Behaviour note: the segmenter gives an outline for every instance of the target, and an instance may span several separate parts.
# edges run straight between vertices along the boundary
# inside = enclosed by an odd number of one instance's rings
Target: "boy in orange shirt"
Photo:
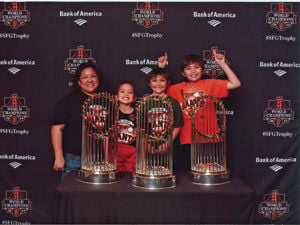
[[[187,79],[187,82],[183,82],[170,86],[167,92],[168,95],[174,98],[178,101],[182,108],[184,119],[184,125],[181,129],[180,136],[180,144],[188,144],[185,148],[187,151],[187,155],[185,155],[187,161],[190,162],[190,158],[189,156],[190,152],[191,136],[191,120],[188,114],[189,107],[184,103],[202,95],[207,95],[220,98],[227,97],[229,93],[229,91],[237,88],[241,86],[241,82],[236,75],[231,69],[225,60],[225,56],[213,50],[212,55],[214,59],[224,71],[226,75],[228,80],[208,79],[201,79],[203,73],[204,67],[204,62],[200,56],[194,55],[188,55],[184,57],[181,63],[180,67],[182,75]],[[166,67],[168,57],[166,53],[165,55],[158,58],[158,66],[162,68]]]

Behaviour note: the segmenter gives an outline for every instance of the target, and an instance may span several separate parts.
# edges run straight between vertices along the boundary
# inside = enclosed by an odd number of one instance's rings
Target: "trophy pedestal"
[[[157,189],[172,188],[176,186],[176,179],[174,175],[162,176],[161,177],[157,176],[153,177],[154,176],[144,176],[135,174],[133,177],[132,185],[136,187],[144,188],[149,189]]]
[[[189,174],[191,181],[196,184],[203,185],[218,185],[228,183],[230,182],[230,174],[228,170],[225,170],[227,171],[213,173],[211,172],[206,172],[190,171]]]
[[[100,173],[95,173],[81,169],[80,168],[78,175],[78,180],[81,182],[93,184],[108,184],[117,182],[116,172],[115,171]]]

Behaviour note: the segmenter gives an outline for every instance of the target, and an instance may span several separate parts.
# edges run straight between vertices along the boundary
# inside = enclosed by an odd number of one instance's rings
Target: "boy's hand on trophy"
[[[157,152],[162,153],[166,153],[167,151],[167,145],[166,147],[163,143],[162,145],[159,145],[157,149]]]
[[[156,146],[156,147],[151,144],[148,143],[147,150],[148,148],[148,153],[154,154],[157,153],[165,153],[167,150],[166,146],[165,146],[162,144],[158,146]]]
[[[148,143],[147,145],[148,153],[155,154],[156,153],[156,149],[155,148],[152,144]]]
[[[167,64],[168,56],[166,52],[165,51],[165,55],[159,57],[158,60],[158,67],[163,68],[165,68]]]

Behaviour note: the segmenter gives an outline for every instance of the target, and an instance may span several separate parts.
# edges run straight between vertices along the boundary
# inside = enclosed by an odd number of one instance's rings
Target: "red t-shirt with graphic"
[[[191,120],[188,114],[189,107],[186,107],[184,104],[187,100],[190,101],[197,97],[205,94],[211,96],[220,98],[228,96],[229,92],[227,88],[227,80],[206,79],[204,80],[200,80],[196,83],[184,82],[170,86],[167,91],[167,94],[177,100],[182,108],[184,119],[184,125],[181,129],[180,136],[180,144],[191,144]],[[206,130],[210,130],[209,132],[215,133],[219,129],[216,122],[216,113],[213,104],[209,104],[209,101],[205,103],[205,109],[202,113],[202,115],[205,119],[200,126],[201,128],[201,132],[204,132]],[[204,121],[215,121],[212,123],[207,123]],[[210,125],[213,128],[209,128]],[[211,133],[205,133],[209,135]]]

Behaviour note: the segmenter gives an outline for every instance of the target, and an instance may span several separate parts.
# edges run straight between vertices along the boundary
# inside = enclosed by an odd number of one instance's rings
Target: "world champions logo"
[[[282,96],[279,96],[275,98],[277,99],[272,99],[268,101],[268,108],[264,111],[263,116],[263,120],[265,120],[270,124],[274,125],[276,127],[280,127],[284,125],[284,124],[288,124],[291,120],[294,120],[294,112],[290,107],[290,100],[284,100]]]
[[[28,199],[27,195],[27,191],[22,190],[21,191],[19,187],[15,187],[11,190],[6,190],[6,194],[5,197],[2,202],[2,209],[8,213],[15,217],[18,217],[22,215],[22,214],[26,214],[30,209],[31,211],[31,206],[32,202]]]
[[[140,3],[140,5],[139,6],[137,2],[137,7],[132,13],[132,21],[134,21],[139,25],[144,26],[142,27],[149,28],[153,26],[153,25],[157,25],[159,22],[164,20],[164,13],[159,8],[159,3],[145,2],[144,3]]]
[[[266,194],[265,193],[263,202],[259,204],[259,210],[258,212],[263,215],[263,216],[272,220],[276,220],[279,216],[280,217],[289,212],[289,205],[286,201],[285,198],[285,194],[280,194],[279,195],[278,190],[273,190],[270,194]]]
[[[13,29],[17,29],[21,26],[25,25],[26,23],[30,21],[30,14],[26,9],[26,3],[24,2],[11,2],[7,3],[4,3],[4,8],[0,13],[0,20],[5,24],[3,25],[9,26]]]
[[[293,12],[292,5],[293,4],[281,2],[279,3],[271,3],[270,7],[270,11],[266,15],[266,23],[270,25],[271,27],[276,29],[280,31],[284,31],[288,28],[290,28],[297,23],[296,18],[297,20],[297,15]]]
[[[170,126],[171,121],[170,118],[170,114],[168,110],[165,108],[160,107],[156,108],[153,108],[149,110],[148,115],[148,121],[150,125],[152,131],[152,135],[154,136],[158,136],[167,135],[168,129]]]
[[[4,97],[4,105],[0,108],[0,112],[1,118],[2,116],[4,120],[9,122],[14,125],[16,125],[20,122],[22,122],[26,119],[30,117],[29,113],[29,109],[25,104],[25,98],[23,97],[18,97],[18,94],[14,93],[16,94],[13,94],[9,97]]]
[[[97,61],[92,58],[92,50],[90,49],[84,49],[86,48],[82,45],[80,45],[75,48],[77,49],[69,49],[69,56],[65,61],[65,65],[64,69],[70,73],[74,75],[76,71],[79,66],[84,63],[93,63],[95,64],[96,62]]]
[[[224,75],[224,72],[217,62],[214,59],[213,52],[223,54],[225,57],[225,51],[223,50],[219,50],[217,46],[213,47],[209,50],[203,50],[203,60],[205,60],[204,71],[203,73],[208,76],[212,78],[216,78],[222,75]],[[229,66],[229,63],[226,59],[226,62]]]

